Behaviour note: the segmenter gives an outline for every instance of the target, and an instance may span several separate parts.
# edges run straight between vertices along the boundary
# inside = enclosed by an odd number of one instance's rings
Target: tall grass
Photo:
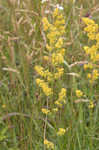
[[[63,1],[57,0],[49,1],[42,4],[40,0],[23,0],[25,1],[17,0],[10,0],[6,1],[4,0],[0,0],[0,150],[41,150],[48,149],[44,145],[44,134],[46,134],[46,138],[54,144],[54,150],[99,150],[99,101],[98,103],[99,96],[99,84],[98,86],[99,77],[91,86],[87,78],[87,74],[92,72],[84,69],[84,65],[90,61],[90,57],[87,56],[83,49],[84,46],[90,46],[96,42],[88,40],[87,34],[84,31],[85,25],[81,18],[88,15],[99,25],[98,13],[99,9],[99,4],[98,0],[88,0],[90,1],[82,0],[75,1],[73,0],[61,0]],[[51,24],[52,22],[52,14],[57,5],[58,4],[63,7],[63,12],[66,23],[65,24],[66,30],[63,37],[64,41],[64,47],[66,50],[64,58],[64,63],[61,65],[64,69],[64,74],[62,78],[57,82],[51,85],[54,91],[54,96],[51,97],[50,108],[52,109],[54,104],[54,100],[58,99],[58,95],[62,87],[66,88],[67,93],[66,98],[66,104],[62,106],[56,114],[46,115],[41,112],[42,108],[46,108],[47,104],[46,100],[48,100],[46,96],[36,83],[36,79],[38,78],[38,75],[34,68],[37,65],[44,66],[45,68],[50,67],[50,71],[55,71],[50,64],[50,63],[43,60],[43,56],[50,55],[46,50],[46,43],[48,42],[47,35],[43,28],[43,23],[42,21],[45,16]],[[64,128],[66,131],[64,135],[60,136],[57,133],[60,128]],[[75,92],[78,90],[84,94],[81,96]],[[94,69],[99,67],[97,61],[94,65]],[[90,108],[90,102],[92,102],[93,108]]]

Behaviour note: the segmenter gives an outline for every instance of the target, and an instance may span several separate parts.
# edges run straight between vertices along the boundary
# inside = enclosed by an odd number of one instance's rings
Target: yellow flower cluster
[[[64,59],[61,53],[53,53],[52,56],[52,64],[57,66],[58,65],[62,64],[64,61]]]
[[[42,113],[46,114],[46,116],[49,112],[50,114],[50,110],[43,108],[42,109]]]
[[[40,66],[36,65],[35,68],[36,72],[42,77],[48,81],[49,82],[54,80],[52,79],[58,79],[62,77],[60,76],[62,76],[64,72],[64,68],[58,68],[60,67],[56,68],[56,71],[58,72],[53,73],[49,72],[48,68],[47,70],[44,70],[44,68]]]
[[[44,31],[47,31],[51,25],[49,23],[47,19],[48,18],[43,18],[43,25]]]
[[[58,112],[58,108],[53,108],[52,111],[54,112]]]
[[[4,104],[3,103],[2,108],[6,108],[6,105]]]
[[[87,69],[92,69],[93,68],[93,64],[91,63],[87,63],[89,64],[85,64],[84,67],[85,71]]]
[[[99,74],[98,70],[94,69],[92,73],[92,79],[94,80],[98,79],[99,75]]]
[[[62,76],[64,72],[64,68],[57,68],[58,73],[57,71],[54,75],[54,79],[58,79]]]
[[[87,32],[88,37],[90,40],[94,40],[94,44],[89,47],[87,46],[84,47],[84,50],[87,56],[88,54],[89,58],[89,63],[84,65],[84,69],[92,69],[89,71],[91,72],[87,74],[87,79],[88,77],[89,81],[91,84],[95,82],[94,81],[98,79],[99,75],[98,70],[95,66],[98,66],[94,64],[97,64],[99,61],[99,25],[97,24],[92,20],[88,18],[82,18],[83,22],[87,25],[86,26],[84,29],[85,32]]]
[[[36,83],[41,87],[46,96],[49,96],[53,94],[52,89],[48,87],[48,83],[43,80],[42,80],[38,78],[37,80],[36,78]]]
[[[53,13],[52,16],[53,14],[53,22],[54,23],[50,24],[45,16],[43,19],[43,27],[45,31],[47,31],[48,44],[47,42],[46,46],[47,50],[53,53],[51,53],[52,64],[55,66],[57,66],[63,63],[64,61],[64,57],[65,49],[63,47],[64,43],[63,36],[65,32],[65,21],[63,16],[60,12],[58,8],[56,8]]]
[[[84,28],[84,31],[86,31],[88,36],[90,40],[95,40],[96,39],[96,35],[99,29],[98,24],[94,24],[96,23],[94,21],[90,19],[85,17],[86,18],[82,18],[83,22],[88,26]]]
[[[76,90],[76,96],[80,98],[82,95],[83,97],[83,92],[80,90]]]
[[[44,145],[46,145],[47,149],[54,149],[54,144],[46,139],[44,141]]]
[[[44,68],[40,66],[36,65],[35,68],[36,71],[40,76],[45,78],[46,79],[48,80],[46,81],[52,81],[53,80],[53,76],[51,72],[50,73],[48,69],[46,70],[44,70]]]
[[[63,45],[63,40],[64,39],[60,38],[59,39],[55,45],[56,48],[61,48]]]
[[[61,34],[65,33],[65,25],[64,27],[65,21],[63,15],[59,13],[59,9],[57,8],[54,10],[53,17],[55,19],[54,26],[59,29],[57,30],[60,31],[60,35],[63,35]]]
[[[94,105],[93,101],[90,101],[89,108],[92,109],[94,108]]]
[[[60,107],[64,106],[62,105],[65,104],[66,104],[66,98],[65,100],[66,96],[66,89],[64,88],[62,88],[59,94],[59,96],[58,100],[55,101],[55,104]]]
[[[86,54],[90,56],[91,61],[96,62],[99,60],[99,56],[98,49],[99,47],[95,46],[97,45],[92,45],[91,47],[85,46],[84,49]]]
[[[40,76],[45,77],[44,70],[44,68],[40,66],[36,65],[35,68],[36,71]]]
[[[48,115],[49,114],[58,112],[58,108],[52,108],[51,110],[44,108],[41,109],[41,110],[43,114]]]
[[[63,128],[59,128],[59,131],[57,133],[58,136],[61,136],[65,134],[66,130]]]
[[[44,54],[43,60],[47,62],[45,63],[44,64],[45,67],[44,67],[37,65],[35,67],[36,72],[37,72],[40,77],[40,78],[37,78],[36,81],[37,85],[41,88],[46,96],[49,96],[54,95],[53,91],[55,91],[54,88],[56,86],[53,86],[55,84],[56,85],[59,79],[63,76],[64,72],[64,67],[63,69],[62,65],[64,62],[65,49],[64,48],[64,40],[65,26],[65,22],[64,17],[61,11],[57,8],[56,8],[52,14],[52,19],[51,24],[45,16],[42,20],[43,25],[43,29],[46,35],[46,51]],[[57,99],[59,100],[55,101],[54,106],[53,104],[51,108],[52,101],[47,101],[47,108],[42,108],[41,110],[43,114],[47,115],[58,112],[60,107],[62,107],[65,103],[66,105],[66,89],[61,86],[60,88],[61,90],[59,94],[58,95],[57,89],[55,95],[57,94]],[[49,149],[54,149],[54,144],[46,139],[44,141],[44,145],[46,145],[46,148]],[[65,129],[61,128],[60,128],[57,134],[61,136],[62,135],[65,133]],[[43,79],[40,79],[41,77]],[[52,85],[53,87],[52,89]],[[50,87],[51,86],[51,89]]]
[[[92,83],[99,78],[99,74],[98,70],[95,69],[91,72],[93,73],[88,73],[87,77],[89,78],[87,79],[91,79],[90,82],[91,83]]]
[[[65,21],[63,15],[57,7],[52,14],[53,19],[52,23],[49,23],[48,19],[45,16],[42,21],[43,23],[43,28],[46,33],[47,38],[48,40],[46,46],[47,51],[48,49],[49,54],[48,56],[44,56],[44,60],[50,62],[47,64],[49,64],[54,67],[54,72],[50,71],[52,72],[48,71],[53,69],[46,69],[38,65],[35,66],[35,69],[38,74],[42,77],[43,77],[44,80],[37,79],[37,83],[43,90],[43,91],[45,94],[47,96],[52,94],[51,88],[48,87],[48,84],[50,81],[53,81],[58,79],[61,78],[64,72],[64,70],[62,66],[61,65],[63,64],[64,60],[65,49],[63,48],[64,42],[63,37],[65,30]],[[48,83],[45,82],[44,81],[45,79]]]

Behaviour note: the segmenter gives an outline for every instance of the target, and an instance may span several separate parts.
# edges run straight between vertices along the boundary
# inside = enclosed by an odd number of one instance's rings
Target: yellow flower
[[[66,89],[64,88],[62,88],[59,94],[59,96],[58,101],[62,104],[66,104],[66,98],[65,100],[66,94]]]
[[[45,114],[48,115],[46,114],[50,113],[50,110],[44,108],[43,107],[41,111]]]
[[[52,95],[52,89],[48,87],[48,85],[47,84],[43,84],[42,86],[43,92],[44,92],[46,96],[48,96]]]
[[[46,139],[44,141],[44,146],[45,144],[47,148],[50,149],[54,149],[54,144]]]
[[[91,100],[89,106],[90,109],[94,108],[94,104]]]
[[[58,110],[58,108],[53,108],[52,110],[53,112],[57,112]]]
[[[60,93],[59,94],[59,99],[63,99],[66,95],[66,89],[64,88],[62,88]]]
[[[61,28],[59,27],[65,24],[65,20],[64,19],[60,20],[57,19],[54,23],[54,24],[57,28]]]
[[[4,104],[3,103],[2,108],[6,108],[6,105]]]
[[[97,33],[96,36],[96,41],[99,42],[99,33]],[[99,46],[99,45],[98,44],[98,46]]]
[[[61,14],[57,16],[57,19],[60,20],[64,19],[63,15]]]
[[[92,32],[90,32],[87,34],[90,40],[95,40],[96,39],[96,35]]]
[[[95,24],[95,22],[93,20],[86,17],[83,17],[82,19],[83,21],[86,25]]]
[[[83,94],[84,93],[80,90],[76,90],[76,95],[77,97],[81,97]]]
[[[84,49],[87,55],[90,54],[90,48],[88,46],[84,46]]]
[[[44,71],[46,77],[48,81],[52,81],[53,80],[53,76],[52,73],[47,70]]]
[[[48,87],[48,86],[47,82],[44,82],[44,81],[40,79],[36,79],[36,83],[41,87],[46,96],[49,96],[53,94],[52,89]]]
[[[47,44],[46,47],[48,51],[52,51],[54,49],[52,47]]]
[[[45,56],[43,57],[45,61],[49,61],[49,57],[47,56]]]
[[[97,53],[95,57],[95,61],[99,61],[99,53]]]
[[[58,27],[60,31],[60,35],[63,35],[65,32],[65,26],[60,26]]]
[[[85,52],[89,57],[89,59],[91,63],[86,64],[84,65],[84,69],[92,69],[92,72],[87,74],[87,78],[91,79],[89,81],[90,84],[93,84],[95,80],[97,80],[99,77],[99,73],[95,66],[97,66],[97,64],[96,64],[99,60],[99,51],[98,53],[99,47],[99,25],[97,24],[92,20],[88,18],[84,18],[82,19],[86,25],[87,26],[83,29],[87,32],[87,34],[90,40],[94,40],[94,45],[93,43],[91,47],[85,46],[84,48]]]
[[[59,96],[58,100],[55,101],[55,104],[60,107],[64,106],[62,105],[65,104],[66,104],[66,98],[65,100],[66,94],[66,89],[64,88],[62,88],[59,94]]]
[[[49,63],[49,65],[47,62],[46,68],[48,68],[50,69],[46,69],[38,65],[35,66],[35,69],[38,74],[44,79],[36,79],[36,82],[38,85],[42,90],[46,96],[49,96],[53,94],[53,92],[51,88],[49,87],[50,83],[56,79],[59,79],[63,74],[65,69],[61,68],[61,64],[64,62],[64,58],[65,50],[63,47],[64,47],[64,38],[63,38],[65,30],[65,22],[64,17],[60,10],[57,7],[52,14],[53,18],[53,19],[51,24],[45,16],[42,20],[43,26],[44,31],[46,32],[46,36],[47,40],[46,49],[49,50],[45,53],[49,56],[45,56],[44,59],[45,61],[46,59]],[[62,106],[62,105],[66,103],[64,93],[63,93],[61,97],[59,94],[59,99],[57,101],[58,104]],[[47,66],[48,64],[48,67]],[[49,71],[50,70],[52,71]],[[66,92],[65,93],[66,95]]]
[[[98,70],[94,69],[92,73],[92,77],[94,81],[95,80],[98,79],[99,75]]]
[[[59,128],[59,131],[57,133],[58,136],[61,136],[65,134],[66,130],[63,128]]]
[[[60,51],[60,52],[63,57],[65,53],[65,49],[63,47]]]
[[[55,100],[55,104],[59,107],[62,107],[62,105],[58,100],[56,102]]]
[[[43,67],[36,65],[34,68],[39,75],[43,77],[45,76],[44,69]]]
[[[59,10],[60,9],[56,8],[53,13],[53,17],[54,17],[58,16],[59,12]]]
[[[40,76],[45,78],[49,81],[53,80],[53,76],[52,73],[47,70],[44,70],[44,68],[40,66],[35,65],[37,66],[34,67],[36,71]]]
[[[62,55],[60,54],[62,53],[53,53],[52,56],[52,64],[56,66],[63,63],[64,61],[64,59]]]
[[[43,23],[44,32],[45,31],[47,31],[51,25],[49,23],[46,17],[44,17],[42,21]]]
[[[55,46],[57,48],[61,48],[63,44],[63,40],[64,39],[60,38],[59,39]]]
[[[84,68],[85,70],[88,69],[92,69],[93,68],[93,64],[91,63],[87,63],[89,64],[84,64]]]
[[[50,46],[49,47],[47,46],[48,51],[50,47],[55,43],[56,39],[56,37],[55,32],[51,32],[47,34],[47,38],[48,38],[50,42]]]
[[[91,78],[92,77],[90,73],[88,73],[87,76],[90,80]]]
[[[64,72],[64,68],[57,68],[58,72],[54,74],[54,78],[57,79],[58,79],[62,76]]]

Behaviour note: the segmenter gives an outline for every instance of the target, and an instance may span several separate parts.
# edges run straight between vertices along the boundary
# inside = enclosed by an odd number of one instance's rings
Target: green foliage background
[[[88,40],[87,36],[83,32],[84,25],[81,18],[89,13],[93,20],[94,20],[99,24],[99,0],[74,0],[53,0],[48,3],[44,4],[41,3],[41,0],[0,0],[0,150],[44,150],[43,137],[45,119],[41,112],[41,107],[45,104],[40,99],[39,90],[35,82],[37,75],[34,69],[34,65],[42,63],[43,52],[45,48],[44,42],[44,38],[42,30],[42,17],[49,16],[56,4],[59,4],[64,7],[64,13],[66,21],[66,33],[65,38],[66,41],[65,46],[67,50],[67,54],[65,58],[69,65],[79,61],[87,61],[87,58],[83,50],[83,46],[88,45]],[[96,85],[90,90],[86,77],[85,78],[86,73],[82,66],[76,65],[70,70],[66,65],[64,65],[65,71],[64,80],[64,84],[67,89],[67,102],[65,107],[58,114],[55,119],[48,120],[47,125],[47,137],[56,145],[55,150],[99,150],[99,89],[98,80]],[[96,106],[93,110],[88,110],[88,103],[73,103],[76,99],[74,92],[79,87],[87,96],[89,98],[95,99]],[[64,128],[68,128],[66,135],[60,138],[55,138],[56,123],[58,127],[63,126]],[[67,73],[76,73],[80,77],[71,76]],[[49,10],[49,14],[45,15],[45,10]],[[48,4],[52,4],[51,6]]]

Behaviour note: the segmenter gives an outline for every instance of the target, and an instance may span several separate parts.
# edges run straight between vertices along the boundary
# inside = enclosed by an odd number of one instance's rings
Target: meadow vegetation
[[[99,150],[99,71],[99,0],[41,0],[0,0],[0,150],[75,150]]]

